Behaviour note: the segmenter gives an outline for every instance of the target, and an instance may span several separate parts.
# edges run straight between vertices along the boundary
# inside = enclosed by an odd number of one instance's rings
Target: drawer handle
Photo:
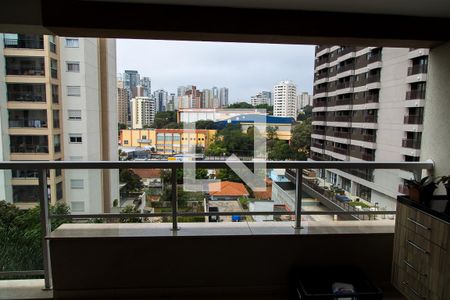
[[[412,246],[423,253],[428,255],[430,253],[424,249],[416,244],[410,240],[407,240],[408,244]]]
[[[422,273],[416,268],[412,265],[405,259],[403,261],[405,265],[411,269],[416,272],[420,275],[424,277],[427,277],[427,274],[423,273]]]
[[[409,286],[408,282],[404,281],[401,283],[407,288],[414,294],[420,298],[422,299],[426,299],[427,298],[423,296],[414,289]]]
[[[428,227],[413,219],[408,217],[407,220],[424,229],[427,230],[431,231],[431,228]]]

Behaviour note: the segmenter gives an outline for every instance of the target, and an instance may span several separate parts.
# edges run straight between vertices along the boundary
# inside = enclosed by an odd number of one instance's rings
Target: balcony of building
[[[7,83],[7,101],[22,102],[29,102],[42,103],[46,102],[46,91],[45,84],[20,83]]]
[[[21,34],[4,34],[4,47],[6,48],[23,49],[44,49],[44,40],[43,35]]]
[[[47,115],[47,110],[27,110],[9,109],[9,128],[48,128]]]
[[[22,57],[18,56],[14,57],[8,55],[5,59],[6,71],[6,75],[10,75],[33,76],[45,76],[45,66],[44,57]]]
[[[405,148],[420,149],[421,144],[421,140],[420,139],[408,138],[407,139],[403,139],[402,144],[403,147]]]
[[[414,64],[410,67],[408,69],[408,76],[410,76],[420,74],[426,74],[428,70],[428,63],[425,63],[421,64]]]
[[[351,120],[355,123],[376,123],[377,121],[377,115],[376,110],[362,110],[360,111],[353,111],[353,114]]]
[[[337,89],[345,89],[352,88],[353,86],[353,82],[349,81],[351,80],[344,81],[340,81],[342,80],[338,81],[337,85]]]
[[[419,90],[411,90],[406,92],[406,100],[412,100],[425,99],[425,95],[426,91],[422,89],[417,89]]]
[[[376,48],[379,50],[375,52],[373,50],[370,52],[369,52],[367,60],[368,64],[371,64],[377,62],[381,62],[382,55],[381,54],[381,48]]]
[[[313,107],[325,107],[327,106],[327,102],[326,98],[321,98],[317,99],[314,99],[313,102]]]
[[[333,128],[328,127],[326,133],[327,136],[331,136],[333,137],[345,139],[349,139],[350,137],[350,131],[345,129],[347,129],[348,128],[331,127]]]
[[[326,54],[325,54],[316,59],[315,66],[316,69],[321,69],[327,67],[328,67],[329,60],[329,56]]]
[[[35,153],[49,153],[48,139],[48,135],[10,135],[10,153],[26,153],[30,154]]]
[[[409,115],[404,117],[404,124],[423,124],[423,115]]]
[[[362,141],[366,142],[375,143],[376,139],[376,137],[375,130],[369,130],[361,129],[355,130],[354,128],[354,132],[351,135],[351,139],[353,140]]]
[[[350,151],[350,156],[356,158],[367,161],[374,161],[375,159],[375,152],[373,149],[369,149],[355,146],[351,146]]]

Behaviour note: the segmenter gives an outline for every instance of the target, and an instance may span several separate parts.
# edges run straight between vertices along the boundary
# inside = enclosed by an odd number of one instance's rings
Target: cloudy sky
[[[152,82],[152,90],[163,89],[176,94],[176,88],[181,85],[196,85],[199,89],[215,87],[229,87],[229,99],[231,103],[240,100],[249,101],[251,96],[262,90],[271,90],[276,83],[283,80],[291,80],[296,83],[298,92],[307,91],[311,93],[313,80],[314,46],[231,43],[173,41],[142,40],[117,40],[117,71],[122,74],[125,69],[136,70],[142,75],[150,77]]]

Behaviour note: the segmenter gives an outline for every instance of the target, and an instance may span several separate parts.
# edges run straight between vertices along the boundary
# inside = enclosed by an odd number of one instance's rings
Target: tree
[[[297,160],[306,160],[309,155],[310,148],[311,142],[311,131],[312,133],[311,119],[308,119],[303,122],[293,127],[291,131],[292,136],[291,137],[291,147],[294,154],[294,158]]]
[[[243,182],[241,178],[232,170],[228,168],[224,168],[226,169],[219,169],[216,175],[216,179],[219,179],[223,181],[224,181]]]
[[[254,107],[250,104],[246,102],[239,102],[235,103],[228,105],[228,108],[252,108]]]
[[[215,122],[211,120],[197,120],[195,124],[196,129],[215,129]]]
[[[174,122],[178,127],[177,120],[176,111],[166,111],[164,112],[157,112],[155,116],[154,122],[151,127],[154,128],[160,129],[161,128],[168,128],[167,125],[171,123],[171,127],[175,127]]]
[[[253,129],[248,129],[246,133],[242,132],[241,124],[228,124],[225,128],[217,132],[216,136],[214,138],[214,142],[209,145],[206,151],[206,155],[228,155],[235,154],[238,156],[247,156],[253,154]]]
[[[278,139],[277,133],[278,129],[278,126],[268,126],[266,129],[266,133],[268,141],[269,140]]]
[[[164,185],[171,185],[171,177],[172,171],[169,169],[162,169],[161,172],[161,178]],[[208,179],[208,173],[207,169],[204,169],[196,168],[196,179]],[[183,178],[184,174],[183,169],[177,169],[176,178],[177,176],[177,184],[183,184]]]
[[[143,184],[140,177],[131,170],[129,169],[120,169],[119,172],[119,181],[122,183],[126,183],[126,184],[122,189],[123,192],[127,194],[133,191],[138,191],[142,189],[143,188]]]
[[[287,142],[288,141],[276,140],[273,146],[273,147],[270,152],[269,150],[268,159],[271,160],[289,160],[294,158],[294,155],[291,148]]]
[[[42,247],[40,216],[40,210],[39,205],[29,210],[19,210],[15,205],[0,201],[0,271],[31,270],[38,270],[43,268]],[[52,218],[51,223],[52,231],[64,223],[69,223],[70,219],[63,217],[70,213],[68,206],[61,202],[57,202],[54,206],[50,206],[49,210],[51,215],[58,215],[61,217]]]
[[[195,192],[185,191],[183,187],[181,186],[177,186],[177,201],[179,208],[183,208],[187,207],[187,203],[190,202],[202,202],[204,198],[204,194],[201,192]],[[172,194],[172,190],[171,186],[169,186],[164,189],[160,199],[160,201],[163,201],[170,202],[172,198],[171,199]]]
[[[273,114],[273,106],[266,104],[258,104],[260,105],[256,105],[255,108],[260,109],[265,109],[268,115],[269,113],[269,115]]]
[[[126,205],[121,211],[121,213],[126,214],[133,214],[140,213],[138,209],[135,206],[131,205]],[[141,223],[142,221],[142,219],[138,217],[123,217],[125,218],[120,218],[120,223]]]
[[[299,114],[297,118],[298,121],[306,121],[306,120],[311,118],[312,116],[312,109],[313,107],[309,105],[306,105]]]

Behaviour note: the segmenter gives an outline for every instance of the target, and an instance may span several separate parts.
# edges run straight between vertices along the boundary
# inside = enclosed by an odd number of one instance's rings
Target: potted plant
[[[409,192],[410,199],[425,205],[429,205],[434,192],[437,187],[437,183],[434,182],[433,177],[427,176],[420,180],[415,179],[407,180],[406,182]]]

